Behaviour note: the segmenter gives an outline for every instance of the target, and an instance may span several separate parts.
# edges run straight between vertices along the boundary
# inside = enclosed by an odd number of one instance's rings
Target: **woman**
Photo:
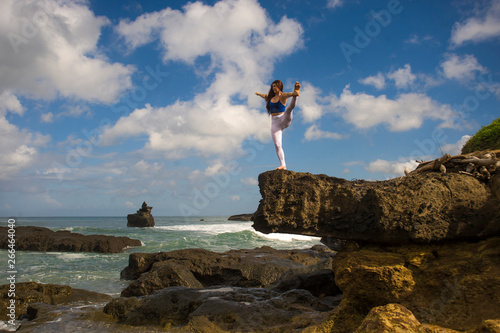
[[[299,95],[300,85],[299,81],[295,83],[294,91],[290,93],[283,93],[283,84],[280,80],[276,80],[272,84],[268,94],[262,94],[256,91],[256,95],[264,98],[267,102],[266,106],[268,113],[272,116],[271,133],[274,143],[277,155],[281,164],[277,169],[286,169],[286,166],[284,152],[282,146],[282,131],[290,125],[293,117],[292,112],[296,103],[296,99]],[[289,97],[292,97],[291,103],[286,108],[286,102]]]

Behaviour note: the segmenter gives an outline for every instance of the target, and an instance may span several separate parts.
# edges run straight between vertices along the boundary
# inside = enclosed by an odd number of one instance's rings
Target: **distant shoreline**
[[[228,220],[235,221],[252,221],[253,213],[249,214],[243,214],[233,215],[228,218]]]

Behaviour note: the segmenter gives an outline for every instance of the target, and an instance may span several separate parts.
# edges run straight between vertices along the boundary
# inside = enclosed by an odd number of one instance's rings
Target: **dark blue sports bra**
[[[270,101],[269,102],[270,113],[283,113],[285,110],[286,106],[284,105],[278,100],[278,102],[274,103]]]

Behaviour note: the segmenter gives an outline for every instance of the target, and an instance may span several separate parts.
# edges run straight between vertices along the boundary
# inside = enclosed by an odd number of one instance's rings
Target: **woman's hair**
[[[275,85],[281,90],[279,91],[283,91],[283,83],[279,80],[275,80],[272,84],[267,96],[267,101],[266,108],[269,114],[271,113],[270,110],[269,103],[270,101],[275,95],[274,91],[272,87],[273,84],[277,84]]]

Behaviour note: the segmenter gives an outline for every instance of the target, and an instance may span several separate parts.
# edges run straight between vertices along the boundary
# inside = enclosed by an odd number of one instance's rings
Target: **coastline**
[[[180,232],[191,239],[196,231],[201,245],[209,239],[220,251],[197,249],[188,241],[184,248],[158,252],[145,241],[145,254],[135,248],[119,255],[124,259],[128,255],[128,266],[122,266],[121,278],[130,279],[126,288],[107,303],[92,302],[85,304],[80,316],[89,325],[105,332],[155,330],[166,329],[171,332],[195,332],[285,331],[350,333],[395,331],[402,329],[406,332],[495,332],[500,325],[500,235],[497,228],[500,214],[498,209],[483,211],[483,207],[500,207],[495,188],[498,175],[492,174],[491,182],[486,183],[461,175],[425,173],[397,180],[382,182],[351,182],[322,175],[301,174],[290,171],[276,171],[263,174],[258,179],[263,199],[254,217],[255,222],[195,221],[135,230],[117,229],[117,233],[135,233],[152,238],[162,231],[158,244],[164,247],[166,236],[173,242],[178,241]],[[50,327],[54,321],[50,313],[66,316],[71,304],[51,305],[32,304],[27,306],[26,327]],[[266,235],[251,231],[252,227],[265,232],[287,232],[291,238],[290,249],[279,251],[261,243]],[[315,242],[320,236],[328,244],[335,244],[335,250],[323,245],[294,249],[304,235]],[[395,220],[391,214],[397,209],[378,209],[388,203],[392,205],[403,200],[405,208]],[[432,206],[422,207],[418,200],[426,199],[407,189],[428,193],[432,189]],[[282,206],[273,203],[276,197],[268,193],[281,193]],[[459,187],[464,199],[458,195],[449,201],[449,192],[455,193]],[[234,249],[244,243],[258,245],[249,249]],[[471,197],[468,211],[457,209]],[[438,216],[427,210],[436,207],[444,213]],[[315,197],[326,195],[338,205]],[[370,218],[342,218],[359,214]],[[268,238],[271,245],[279,243],[279,239]],[[35,289],[52,288],[35,284]],[[332,242],[340,235],[343,242]],[[378,233],[387,233],[386,237],[377,237]],[[359,207],[350,211],[349,206]]]

